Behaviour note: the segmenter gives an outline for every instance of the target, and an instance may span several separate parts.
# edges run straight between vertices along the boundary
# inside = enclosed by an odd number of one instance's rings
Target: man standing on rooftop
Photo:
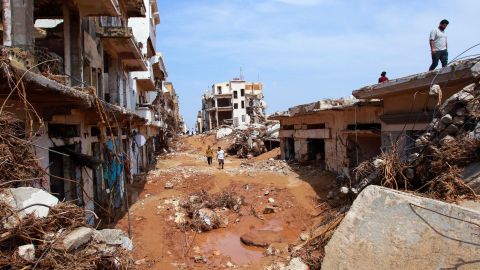
[[[440,23],[437,29],[432,30],[430,34],[430,39],[429,39],[431,51],[432,59],[432,63],[429,69],[430,71],[435,69],[437,66],[440,59],[442,67],[446,67],[448,63],[447,37],[445,30],[449,24],[449,20],[443,19]]]

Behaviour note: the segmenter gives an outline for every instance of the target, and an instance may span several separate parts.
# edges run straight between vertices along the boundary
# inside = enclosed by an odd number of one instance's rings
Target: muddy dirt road
[[[219,144],[213,137],[199,135],[194,137],[185,137],[176,142],[176,150],[172,153],[158,158],[157,167],[148,174],[147,181],[136,202],[131,207],[131,228],[134,245],[134,256],[139,269],[262,269],[275,261],[282,260],[283,253],[268,256],[267,248],[248,246],[241,242],[240,237],[247,233],[256,242],[273,243],[280,250],[301,242],[300,234],[309,231],[318,212],[317,206],[320,199],[325,197],[329,186],[332,182],[332,176],[325,173],[317,173],[312,167],[296,168],[276,166],[272,158],[278,154],[278,149],[256,158],[245,166],[245,161],[232,157],[227,157],[224,171],[220,170],[215,162],[212,166],[208,166],[203,154],[208,144],[215,146]],[[188,201],[190,195],[203,190],[209,194],[216,194],[226,190],[234,192],[243,198],[240,209],[236,212],[223,208],[223,227],[200,233],[190,229],[186,230],[179,226],[179,205],[182,200]],[[129,229],[126,215],[116,226],[122,229]],[[270,213],[264,208],[274,205],[275,213]],[[164,186],[168,182],[172,183],[174,188],[168,189]]]

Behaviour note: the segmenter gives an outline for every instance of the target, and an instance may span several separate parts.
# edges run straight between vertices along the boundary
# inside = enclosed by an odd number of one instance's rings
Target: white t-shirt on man
[[[217,159],[221,159],[223,160],[225,156],[224,150],[220,150],[218,151],[217,152]]]
[[[430,34],[430,40],[433,40],[434,42],[434,47],[435,51],[446,50],[447,48],[447,33],[446,35],[445,31],[441,31],[441,30],[437,28],[433,30],[432,30]]]

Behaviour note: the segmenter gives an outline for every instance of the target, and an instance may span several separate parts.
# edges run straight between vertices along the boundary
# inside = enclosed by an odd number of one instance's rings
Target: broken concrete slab
[[[29,187],[21,187],[17,188],[11,188],[6,191],[0,195],[0,200],[8,204],[14,209],[18,211],[23,210],[18,213],[22,217],[28,214],[34,214],[36,217],[41,218],[48,216],[50,208],[58,204],[58,200],[56,197],[45,191],[40,189]]]
[[[467,262],[472,262],[468,267],[479,268],[478,257],[480,250],[480,235],[477,223],[480,218],[480,213],[460,206],[417,196],[377,186],[369,186],[357,197],[348,213],[325,248],[326,253],[321,269],[413,269],[455,269]]]
[[[102,229],[104,230],[94,231],[93,238],[96,242],[102,243],[106,243],[108,245],[113,245],[120,246],[128,250],[132,250],[133,249],[133,245],[132,241],[122,230],[116,229]]]
[[[94,230],[90,228],[86,227],[80,227],[67,234],[63,240],[63,248],[68,251],[74,250],[90,241],[94,233]]]

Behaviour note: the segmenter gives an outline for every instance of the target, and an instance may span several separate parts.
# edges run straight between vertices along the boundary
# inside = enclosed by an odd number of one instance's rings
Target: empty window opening
[[[351,124],[347,126],[347,130],[366,130],[377,131],[381,131],[381,124],[373,123],[369,123],[371,124]]]
[[[319,123],[317,124],[309,124],[307,125],[307,129],[325,129],[326,126],[325,123]]]
[[[238,103],[234,103],[234,109],[238,109]]]
[[[238,93],[239,92],[235,91],[232,93],[234,94],[234,98],[237,99],[238,97]]]
[[[282,125],[281,128],[283,130],[294,130],[294,125]]]
[[[78,125],[55,124],[48,124],[48,134],[50,138],[67,138],[80,137],[80,126]]]
[[[231,100],[229,99],[218,99],[217,102],[217,106],[220,107],[228,107],[232,106]]]

